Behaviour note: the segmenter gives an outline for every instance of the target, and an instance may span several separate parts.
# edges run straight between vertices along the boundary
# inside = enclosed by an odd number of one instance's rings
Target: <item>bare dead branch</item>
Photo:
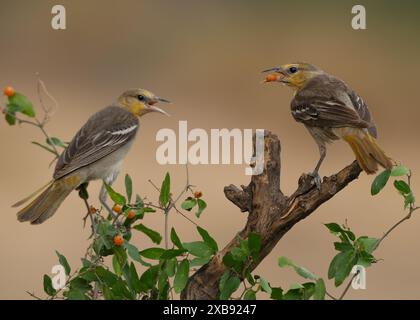
[[[218,295],[218,287],[219,281],[226,269],[223,263],[223,256],[233,248],[239,245],[239,237],[246,239],[251,231],[260,234],[262,239],[260,256],[258,260],[250,266],[250,270],[255,269],[259,264],[273,249],[278,242],[295,224],[309,215],[359,176],[361,170],[356,161],[330,177],[325,177],[318,191],[311,176],[304,174],[300,177],[297,189],[290,197],[286,197],[280,190],[280,173],[281,169],[280,158],[280,142],[277,136],[269,132],[265,132],[264,143],[264,170],[262,174],[257,176],[252,176],[250,185],[240,188],[230,185],[224,188],[225,196],[241,210],[249,212],[247,223],[243,229],[230,241],[228,245],[213,257],[207,264],[202,267],[190,277],[186,287],[181,295],[181,299],[216,299]],[[254,151],[255,149],[255,136],[254,138]]]

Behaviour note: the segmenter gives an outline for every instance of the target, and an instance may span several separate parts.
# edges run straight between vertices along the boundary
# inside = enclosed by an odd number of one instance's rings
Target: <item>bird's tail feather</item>
[[[26,197],[20,200],[11,206],[14,207],[18,207],[30,200],[40,193],[48,187],[54,182],[54,180],[50,180],[49,182],[38,189]]]
[[[65,177],[54,181],[39,195],[28,205],[17,213],[18,220],[22,222],[29,221],[33,224],[40,224],[42,223],[53,215],[64,200],[70,193],[75,188],[80,184],[80,178],[73,176]]]
[[[344,136],[343,139],[349,144],[352,149],[361,168],[368,174],[373,174],[377,172],[378,168],[378,164],[387,169],[391,169],[393,165],[391,160],[378,145],[375,138],[368,133],[361,134],[363,135],[357,134]]]

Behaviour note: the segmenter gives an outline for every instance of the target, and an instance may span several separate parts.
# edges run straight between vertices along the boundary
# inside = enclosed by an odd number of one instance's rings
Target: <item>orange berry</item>
[[[266,82],[272,82],[277,80],[277,75],[275,74],[270,74],[266,76],[265,81]]]
[[[113,239],[113,243],[117,246],[122,246],[124,242],[124,240],[122,236],[120,235],[116,235]]]
[[[135,216],[135,211],[134,210],[130,210],[127,215],[128,220],[129,219],[133,219]]]
[[[92,214],[96,213],[97,209],[92,205],[90,205],[89,210],[90,213]]]
[[[8,86],[6,87],[5,87],[3,92],[5,96],[10,97],[14,95],[15,93],[14,89],[12,88],[14,87]]]
[[[201,191],[198,191],[194,192],[194,198],[196,198],[197,199],[202,197],[202,192]]]
[[[112,209],[113,211],[119,214],[122,212],[122,208],[121,205],[117,204],[115,204]]]

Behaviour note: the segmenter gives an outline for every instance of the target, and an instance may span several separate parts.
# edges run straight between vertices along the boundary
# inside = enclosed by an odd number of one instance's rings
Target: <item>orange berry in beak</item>
[[[264,81],[265,82],[273,82],[277,80],[278,78],[279,77],[275,74],[270,74],[268,75],[267,75]]]

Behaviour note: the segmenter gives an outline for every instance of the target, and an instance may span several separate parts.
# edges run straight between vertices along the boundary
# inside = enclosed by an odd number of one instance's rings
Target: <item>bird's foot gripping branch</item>
[[[280,190],[280,142],[276,135],[265,131],[264,142],[264,172],[260,175],[252,176],[250,184],[239,188],[233,185],[225,187],[225,196],[243,212],[248,212],[248,219],[244,228],[221,250],[215,239],[203,228],[197,225],[197,219],[207,207],[200,191],[193,190],[189,182],[188,167],[185,186],[177,196],[172,196],[170,174],[166,175],[160,186],[152,183],[159,195],[155,204],[138,195],[134,196],[132,179],[126,174],[124,194],[105,184],[105,189],[114,203],[114,216],[89,204],[89,196],[85,185],[79,188],[79,195],[83,200],[87,210],[84,220],[90,219],[92,230],[89,246],[81,259],[81,266],[73,271],[65,256],[57,252],[58,260],[65,277],[44,275],[43,283],[47,299],[173,299],[176,294],[181,294],[181,299],[255,299],[259,297],[279,300],[296,299],[343,299],[352,284],[361,274],[360,268],[351,276],[354,266],[366,268],[379,261],[372,255],[389,234],[416,211],[415,200],[411,187],[411,171],[403,166],[397,166],[382,172],[373,180],[371,193],[376,196],[385,186],[391,177],[395,179],[393,185],[402,197],[407,214],[380,237],[356,236],[348,226],[335,223],[324,224],[337,239],[333,244],[338,253],[333,257],[325,276],[317,275],[286,257],[278,257],[279,267],[290,267],[306,280],[302,283],[293,284],[288,290],[278,285],[279,279],[268,280],[253,271],[277,243],[295,224],[309,215],[359,176],[361,170],[356,161],[332,176],[325,177],[318,189],[310,175],[300,176],[297,190],[290,196],[285,196]],[[39,128],[46,140],[45,144],[35,143],[55,156],[54,161],[60,154],[59,149],[67,146],[61,139],[51,137],[46,133],[45,125],[50,117],[50,109],[41,102],[45,115],[42,121],[37,118],[32,104],[25,96],[8,87],[5,91],[8,100],[3,110],[7,124],[29,124]],[[182,215],[187,221],[196,225],[196,241],[184,242],[175,229],[169,227],[168,218],[171,212]],[[146,226],[144,222],[148,214],[162,214],[164,235]],[[155,244],[151,247],[137,247],[132,240],[138,232],[144,234]],[[339,296],[334,296],[327,291],[328,279],[334,279],[334,286],[340,286],[351,278]],[[39,90],[45,90],[45,86],[39,81]],[[38,295],[28,292],[32,297],[40,299]]]

